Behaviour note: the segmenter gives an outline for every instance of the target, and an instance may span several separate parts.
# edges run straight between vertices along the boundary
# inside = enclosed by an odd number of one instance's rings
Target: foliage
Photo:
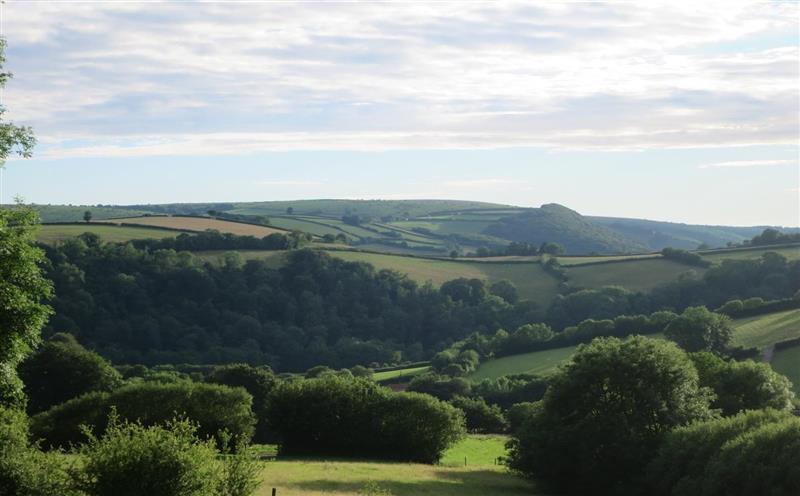
[[[733,415],[743,411],[768,408],[787,411],[791,410],[794,394],[791,389],[791,382],[784,376],[776,372],[767,363],[757,363],[749,360],[740,362],[732,360],[726,361],[708,352],[703,352],[689,355],[698,371],[701,385],[712,389],[716,396],[711,408],[718,408],[724,416]]]
[[[201,441],[196,438],[197,427],[187,420],[175,420],[167,422],[164,426],[145,426],[140,423],[121,423],[112,417],[102,439],[88,433],[88,441],[79,451],[86,461],[78,483],[88,496],[139,496],[143,494],[154,496],[216,496],[221,477],[215,458],[217,453],[212,440]]]
[[[700,387],[696,370],[684,352],[672,343],[638,336],[624,341],[614,338],[598,338],[588,345],[581,346],[571,360],[554,376],[541,404],[515,431],[511,446],[510,467],[526,475],[536,477],[560,490],[582,494],[590,491],[602,493],[618,490],[632,475],[641,472],[664,434],[674,427],[709,417],[710,393]]]
[[[502,411],[497,405],[488,405],[484,399],[480,398],[469,398],[461,396],[456,396],[449,403],[464,412],[467,430],[471,432],[482,433],[500,433],[505,432],[508,426]]]
[[[676,249],[667,247],[661,250],[661,254],[664,258],[695,266],[704,267],[709,267],[712,263],[696,253],[694,253],[680,249]]]
[[[179,414],[198,424],[198,433],[204,438],[216,437],[221,444],[220,433],[224,431],[238,439],[249,439],[253,434],[255,418],[251,409],[252,397],[243,389],[214,384],[201,384],[185,381],[171,384],[163,384],[151,382],[130,384],[108,393],[99,392],[89,393],[56,406],[47,411],[34,416],[31,420],[31,429],[35,437],[43,440],[46,446],[64,447],[85,441],[86,437],[80,426],[85,425],[91,427],[96,435],[101,435],[105,430],[109,413],[114,408],[121,419],[141,422],[145,425],[162,424]]]
[[[37,413],[48,409],[53,406],[91,391],[110,391],[121,384],[122,379],[119,373],[105,360],[95,353],[84,348],[70,334],[55,334],[19,366],[19,374],[24,384],[28,399],[28,412]]]
[[[505,411],[518,403],[538,401],[543,397],[548,383],[547,379],[531,374],[518,374],[514,375],[507,375],[494,379],[485,379],[472,385],[472,395],[481,398],[491,405],[496,405]]]
[[[257,419],[253,440],[257,443],[266,443],[272,441],[266,421],[266,408],[268,395],[278,381],[271,369],[264,367],[255,367],[245,364],[231,364],[216,367],[208,374],[207,382],[243,388],[253,397],[253,411]]]
[[[35,447],[29,444],[27,420],[23,411],[9,409],[0,405],[0,494],[12,496],[78,496],[73,489],[65,459],[58,453],[44,454]]]
[[[744,412],[732,417],[697,423],[675,429],[667,435],[647,469],[643,491],[654,496],[702,496],[738,494],[796,494],[799,487],[794,487],[794,492],[785,492],[793,475],[795,486],[800,479],[797,473],[800,459],[800,436],[796,429],[797,419],[793,419],[789,413],[772,410],[758,410]],[[785,439],[775,452],[769,453],[769,446],[765,442],[760,448],[762,434],[751,434],[760,432],[762,427],[786,425],[790,430],[793,423],[795,427],[794,439]],[[783,484],[776,476],[782,474]],[[779,432],[786,427],[778,427]],[[773,432],[770,427],[768,437]]]
[[[666,337],[674,341],[688,352],[709,351],[716,353],[724,353],[728,348],[733,335],[730,317],[712,312],[704,307],[689,307],[680,316],[669,323],[664,331]]]
[[[749,244],[754,246],[778,244],[789,243],[794,243],[800,241],[800,233],[783,233],[777,229],[767,228],[760,234],[755,236],[751,239]]]
[[[284,250],[297,248],[305,244],[306,240],[305,236],[298,233],[272,233],[260,238],[249,235],[243,236],[230,233],[224,233],[210,229],[202,232],[191,234],[182,233],[175,237],[167,237],[159,239],[141,239],[133,240],[132,244],[138,248],[152,251],[161,250],[192,251],[219,250]]]
[[[433,373],[429,373],[414,377],[407,387],[407,391],[423,393],[430,395],[444,401],[450,400],[457,396],[470,396],[471,385],[466,379],[459,377],[443,376]]]
[[[51,294],[51,284],[41,275],[40,266],[44,260],[42,251],[31,245],[38,220],[36,213],[27,207],[0,208],[0,405],[20,406],[24,404],[21,379],[17,376],[16,368],[38,343],[40,338],[40,331],[45,324],[51,311],[44,302]],[[8,155],[9,137],[3,133],[9,124],[0,124],[0,162]],[[2,62],[2,44],[0,44],[0,62]]]
[[[460,411],[430,396],[413,393],[396,393],[363,379],[348,379],[327,375],[320,378],[281,383],[270,395],[268,414],[269,426],[279,435],[281,453],[370,457],[432,463],[438,460],[444,450],[464,435],[464,418]]]

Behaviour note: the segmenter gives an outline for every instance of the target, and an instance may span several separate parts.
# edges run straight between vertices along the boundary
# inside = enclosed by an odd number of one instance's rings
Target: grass
[[[380,372],[376,372],[373,376],[374,380],[380,382],[401,378],[412,377],[423,373],[430,369],[429,365],[428,366],[417,367]]]
[[[470,436],[446,452],[441,465],[430,465],[384,462],[300,460],[281,460],[265,463],[262,475],[264,481],[255,496],[270,496],[272,488],[277,488],[277,496],[428,496],[490,496],[522,495],[535,496],[539,494],[531,483],[509,473],[504,467],[494,465],[494,459],[505,454],[505,438],[501,436]],[[463,466],[465,455],[469,465]]]
[[[115,222],[148,226],[167,227],[169,228],[200,232],[210,229],[214,229],[224,233],[230,233],[238,235],[249,235],[257,237],[263,237],[273,233],[284,233],[285,231],[263,226],[253,225],[208,218],[194,217],[176,217],[153,216],[149,217],[137,217],[114,219]]]
[[[152,238],[157,239],[178,236],[179,232],[143,227],[117,226],[113,225],[93,224],[80,225],[44,225],[40,226],[37,238],[40,242],[51,244],[89,232],[96,234],[103,240],[109,242],[124,242],[136,239],[141,239]]]
[[[736,250],[700,253],[704,258],[714,263],[718,263],[725,259],[758,259],[765,253],[770,252],[774,252],[782,255],[791,261],[800,259],[800,246],[790,246],[788,247],[781,247],[771,248],[767,247],[759,248]]]
[[[788,377],[793,382],[793,389],[796,394],[800,395],[800,345],[776,351],[772,358],[771,365],[775,371]]]
[[[481,279],[491,283],[506,279],[516,285],[521,298],[534,301],[544,306],[550,302],[557,292],[558,282],[543,270],[538,263],[523,264],[501,263],[463,262],[427,259],[350,251],[331,251],[330,255],[350,261],[362,261],[374,265],[376,269],[390,269],[407,274],[412,279],[422,283],[429,281],[438,286],[447,281],[461,277]]]
[[[700,274],[704,272],[703,268],[690,266],[669,260],[659,259],[645,259],[626,262],[581,266],[566,267],[570,285],[574,287],[595,288],[606,286],[621,286],[633,291],[647,291],[661,284],[676,280],[680,274],[690,271],[694,271]]]
[[[542,375],[546,375],[553,372],[559,364],[571,357],[577,348],[577,346],[566,347],[514,355],[491,360],[481,364],[479,368],[468,377],[472,380],[493,379],[506,375],[513,374],[531,373]]]
[[[734,335],[733,344],[742,346],[762,348],[783,340],[800,337],[800,309],[779,312],[734,320]]]
[[[623,260],[631,260],[654,259],[662,258],[660,254],[650,253],[646,254],[626,255],[589,256],[558,256],[557,260],[561,266],[577,266],[589,263],[604,262]]]

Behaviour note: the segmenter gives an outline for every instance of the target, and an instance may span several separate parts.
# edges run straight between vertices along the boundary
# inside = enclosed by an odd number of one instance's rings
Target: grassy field
[[[173,237],[181,233],[173,231],[143,227],[120,226],[97,224],[83,224],[81,225],[44,225],[40,226],[37,238],[41,242],[50,244],[70,238],[73,238],[86,232],[90,232],[96,234],[103,240],[109,242],[124,242],[137,239]]]
[[[776,351],[772,359],[771,364],[774,370],[786,376],[792,381],[794,390],[796,394],[800,395],[800,345]]]
[[[787,247],[768,248],[770,247],[751,249],[726,251],[710,252],[700,253],[704,258],[714,263],[718,263],[725,259],[756,259],[761,257],[764,253],[771,252],[779,253],[789,260],[796,260],[800,259],[800,246],[791,246]]]
[[[547,306],[556,293],[558,282],[548,274],[536,263],[525,264],[466,262],[427,259],[348,251],[330,251],[330,255],[350,261],[362,261],[370,263],[378,269],[390,269],[407,274],[413,279],[422,283],[429,280],[436,285],[459,277],[483,279],[491,283],[506,279],[514,283],[517,287],[521,297]]]
[[[114,219],[114,222],[151,226],[165,227],[190,231],[204,231],[208,229],[214,229],[224,233],[230,233],[238,235],[249,235],[257,237],[263,237],[273,233],[284,233],[285,231],[263,226],[253,225],[208,218],[192,217],[176,217],[153,216],[149,217],[137,217]]]
[[[504,467],[494,465],[494,459],[505,454],[505,438],[501,436],[470,436],[446,453],[440,465],[351,461],[291,460],[281,460],[265,463],[262,474],[263,482],[256,496],[270,496],[272,488],[276,488],[278,496],[445,496],[472,496],[541,495],[532,484],[507,472]],[[466,455],[467,466],[463,467]]]
[[[734,344],[749,347],[756,347],[761,348],[787,339],[800,337],[800,309],[796,309],[734,320]]]
[[[493,379],[506,375],[512,374],[531,373],[545,375],[554,371],[558,365],[571,356],[578,346],[571,346],[562,348],[533,352],[499,358],[481,364],[475,372],[468,377],[472,380]]]
[[[558,256],[557,260],[561,266],[577,266],[589,263],[606,262],[621,260],[632,260],[653,259],[657,259],[661,258],[661,254],[651,253],[646,254],[626,255],[591,256]]]
[[[421,374],[430,369],[429,365],[428,366],[417,367],[381,372],[376,372],[373,376],[374,380],[379,382],[402,378],[409,378]]]
[[[694,271],[700,274],[704,272],[703,268],[690,266],[669,260],[659,259],[646,259],[626,262],[581,266],[573,266],[566,269],[570,285],[576,287],[595,288],[605,286],[621,286],[634,291],[638,290],[643,291],[649,290],[661,284],[676,280],[680,274],[690,271]]]

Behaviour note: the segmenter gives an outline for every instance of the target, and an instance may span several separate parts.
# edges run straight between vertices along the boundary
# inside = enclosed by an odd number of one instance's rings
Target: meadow
[[[286,231],[269,227],[221,220],[202,217],[189,217],[146,216],[142,217],[134,217],[113,219],[117,223],[133,224],[145,226],[163,227],[188,231],[204,231],[210,229],[216,230],[222,233],[229,233],[239,235],[248,235],[260,238],[275,233],[284,233]]]
[[[109,225],[111,224],[86,223],[88,224],[46,224],[40,226],[37,235],[37,241],[50,244],[72,238],[84,233],[90,232],[95,234],[105,241],[112,242],[126,242],[135,239],[153,238],[157,239],[176,236],[179,232],[162,229],[143,227]]]
[[[495,464],[495,458],[505,456],[505,436],[481,436],[471,435],[447,451],[439,465],[435,465],[366,461],[306,459],[281,459],[265,463],[261,475],[264,481],[256,496],[270,496],[273,487],[277,489],[277,496],[415,496],[419,495],[442,496],[491,496],[522,495],[534,496],[540,494],[530,482],[509,473],[506,468]],[[468,463],[464,467],[465,456]]]
[[[760,258],[764,253],[771,252],[777,253],[785,257],[789,260],[796,260],[800,259],[800,244],[793,246],[767,247],[758,247],[734,250],[722,250],[699,253],[702,257],[714,263],[719,263],[725,259],[733,259],[750,260]]]
[[[476,381],[487,379],[495,379],[504,375],[528,373],[542,375],[551,374],[563,362],[573,355],[578,346],[565,347],[519,354],[499,358],[482,363],[477,370],[470,375],[469,379]]]
[[[753,347],[762,348],[784,340],[800,337],[800,309],[790,310],[734,320],[734,344],[746,347]]]
[[[391,380],[400,379],[411,378],[417,375],[419,375],[429,370],[431,366],[422,366],[420,367],[416,367],[394,370],[377,372],[373,375],[373,379],[378,382],[382,382]]]
[[[793,390],[800,397],[800,345],[776,351],[773,356],[771,363],[772,368],[777,372],[786,376],[793,382]]]
[[[606,286],[620,286],[633,291],[646,291],[664,283],[676,280],[681,274],[693,271],[698,274],[702,274],[706,270],[700,267],[694,267],[673,261],[659,258],[655,259],[633,260],[626,262],[589,265],[580,265],[567,267],[566,272],[571,286],[585,288],[596,288]]]

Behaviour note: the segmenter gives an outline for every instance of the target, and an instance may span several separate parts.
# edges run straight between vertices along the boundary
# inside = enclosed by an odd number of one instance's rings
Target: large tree
[[[641,472],[663,435],[673,427],[709,417],[710,392],[700,387],[697,371],[685,353],[672,343],[638,336],[624,341],[614,338],[599,338],[580,348],[570,361],[554,376],[542,401],[528,411],[527,418],[521,427],[515,427],[511,448],[511,467],[563,491],[579,494],[606,494],[624,492],[624,483]]]
[[[678,318],[673,320],[665,329],[665,336],[674,341],[688,352],[707,351],[717,353],[724,353],[727,349],[732,338],[731,320],[728,316],[712,312],[701,306],[687,308]]]
[[[39,218],[33,210],[20,207],[0,209],[0,405],[22,406],[24,399],[21,382],[16,374],[16,367],[38,342],[41,330],[51,310],[43,302],[50,294],[50,284],[41,274],[39,265],[43,260],[43,254],[31,244],[34,238],[34,230]],[[35,142],[31,129],[1,121],[6,108],[0,105],[0,168],[4,165],[7,158],[13,154],[29,158]],[[5,40],[0,39],[0,89],[12,75],[3,71]]]

